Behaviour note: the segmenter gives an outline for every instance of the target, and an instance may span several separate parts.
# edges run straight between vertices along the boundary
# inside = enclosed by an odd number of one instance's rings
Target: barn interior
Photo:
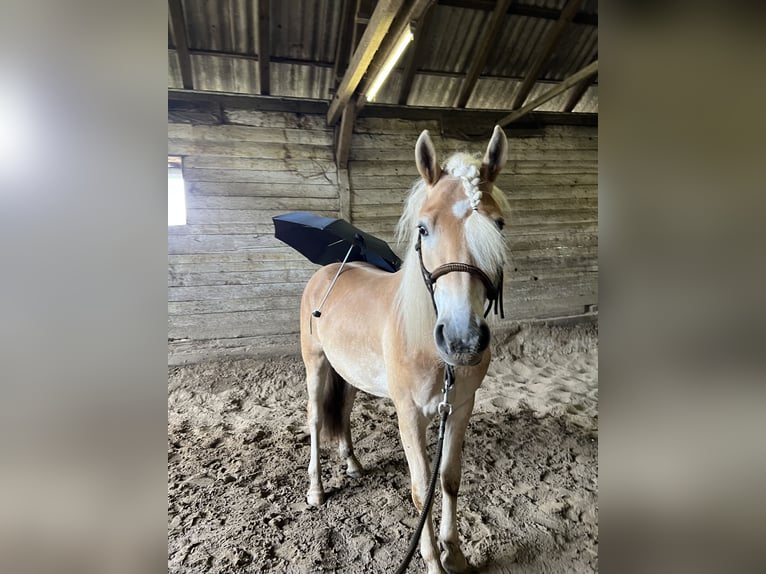
[[[505,318],[491,321],[493,362],[477,401],[466,439],[459,517],[463,549],[471,566],[485,572],[594,572],[598,570],[597,465],[598,429],[598,12],[596,0],[168,0],[168,186],[182,184],[180,219],[168,225],[168,472],[169,571],[387,572],[395,569],[418,517],[410,501],[408,473],[391,402],[360,396],[352,415],[357,451],[369,474],[357,482],[344,475],[333,448],[324,449],[326,479],[332,493],[323,509],[309,509],[304,500],[308,456],[305,375],[299,353],[299,312],[302,290],[318,266],[275,238],[272,217],[297,210],[343,219],[384,240],[402,257],[405,253],[393,235],[409,189],[418,178],[413,149],[419,134],[427,129],[441,158],[457,151],[483,153],[495,124],[504,128],[509,145],[507,162],[496,183],[512,207],[504,231],[508,252],[503,291]]]

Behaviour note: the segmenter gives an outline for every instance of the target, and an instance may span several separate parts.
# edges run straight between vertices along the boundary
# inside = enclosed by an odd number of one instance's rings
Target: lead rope
[[[436,454],[427,494],[417,526],[411,538],[407,552],[401,564],[395,574],[404,574],[408,567],[417,549],[418,543],[432,504],[435,491],[437,474],[440,466],[447,419],[452,411],[452,406],[448,401],[448,394],[454,385],[454,366],[447,364],[445,368],[443,394],[443,399],[437,408],[440,415],[440,424]]]

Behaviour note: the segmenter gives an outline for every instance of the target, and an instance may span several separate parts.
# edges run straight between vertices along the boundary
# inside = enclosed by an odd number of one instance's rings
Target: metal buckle
[[[445,401],[443,401],[439,403],[438,408],[438,413],[440,416],[444,416],[445,411],[447,416],[451,415],[452,411],[452,406],[449,402]]]

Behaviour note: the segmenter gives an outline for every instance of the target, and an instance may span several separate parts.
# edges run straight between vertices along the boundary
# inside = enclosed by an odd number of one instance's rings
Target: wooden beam
[[[528,73],[519,88],[512,103],[512,109],[520,108],[524,103],[547,62],[557,46],[566,27],[576,12],[583,0],[569,0],[562,10],[560,17],[538,47],[532,64]]]
[[[560,16],[560,10],[515,2],[508,9],[507,13],[511,15],[517,15],[540,19],[554,20],[558,20]],[[438,4],[444,6],[463,8],[475,10],[490,11],[494,9],[495,4],[494,0],[438,0]],[[585,12],[578,12],[572,17],[572,22],[590,26],[598,26],[598,15]]]
[[[183,88],[187,90],[193,90],[194,86],[191,59],[186,35],[185,20],[181,0],[169,0],[169,9],[174,35]]]
[[[340,82],[348,65],[352,50],[352,39],[354,27],[354,20],[356,9],[356,0],[343,0],[340,26],[338,42],[336,48],[334,68],[334,75],[336,84]]]
[[[422,18],[422,15],[428,7],[432,4],[434,0],[416,0],[413,2],[408,2],[408,7],[397,16],[381,46],[375,55],[368,69],[368,73],[364,79],[359,90],[360,94],[357,103],[357,111],[367,103],[365,95],[376,78],[378,74],[392,50],[396,47],[397,42],[408,26]]]
[[[381,0],[376,6],[371,18],[340,84],[336,93],[333,98],[328,111],[327,121],[329,125],[334,125],[340,118],[343,111],[368,68],[374,56],[384,39],[396,15],[405,0]]]
[[[564,112],[572,112],[587,91],[589,87],[595,79],[597,75],[592,75],[581,82],[574,88],[573,88],[567,101],[564,107]]]
[[[422,65],[425,59],[424,38],[428,38],[429,30],[435,9],[435,4],[431,3],[426,10],[421,20],[415,28],[413,44],[407,55],[403,65],[404,69],[398,100],[399,105],[406,105],[412,86],[415,74]]]
[[[555,87],[548,91],[532,102],[502,118],[497,124],[503,127],[525,115],[540,105],[544,103],[597,73],[598,69],[598,61],[595,61],[563,81]]]
[[[343,110],[340,126],[336,126],[336,142],[335,155],[336,165],[339,170],[343,169],[347,169],[350,152],[351,143],[353,128],[356,116],[356,105],[355,98],[351,98]]]
[[[474,51],[474,55],[469,68],[463,81],[461,89],[455,104],[456,108],[465,108],[478,80],[479,76],[485,65],[491,48],[495,45],[500,26],[505,18],[506,12],[511,0],[498,0],[496,4],[485,31],[482,35],[479,46]]]
[[[258,60],[260,91],[260,95],[270,96],[270,0],[258,0]]]

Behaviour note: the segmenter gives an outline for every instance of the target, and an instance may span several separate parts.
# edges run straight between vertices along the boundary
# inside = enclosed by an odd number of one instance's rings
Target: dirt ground
[[[323,480],[329,497],[323,508],[311,508],[305,503],[309,441],[305,423],[306,395],[303,364],[298,356],[272,359],[225,361],[169,369],[168,422],[168,565],[169,573],[222,572],[392,572],[398,566],[418,517],[411,502],[408,472],[391,402],[359,393],[352,415],[356,454],[369,473],[358,481],[346,476],[335,447],[323,447]],[[474,572],[535,573],[594,572],[598,570],[597,465],[598,428],[597,353],[597,323],[589,322],[570,325],[527,325],[493,343],[494,358],[477,399],[466,437],[458,516],[462,548]],[[436,442],[436,420],[428,432],[431,456]],[[408,571],[423,571],[423,562],[417,554]],[[436,521],[440,515],[439,494],[434,503]]]

